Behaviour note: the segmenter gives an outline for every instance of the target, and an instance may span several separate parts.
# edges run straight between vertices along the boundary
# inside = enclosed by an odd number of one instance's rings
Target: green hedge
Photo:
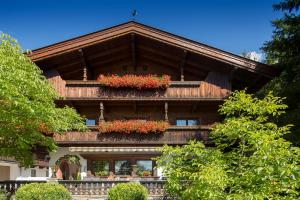
[[[110,189],[108,193],[108,200],[147,200],[148,198],[148,190],[142,185],[138,183],[120,183],[122,184],[118,184]]]
[[[32,184],[27,184],[22,186],[17,190],[16,195],[16,200],[70,200],[72,199],[70,194],[68,190],[62,185],[51,183],[30,183]]]

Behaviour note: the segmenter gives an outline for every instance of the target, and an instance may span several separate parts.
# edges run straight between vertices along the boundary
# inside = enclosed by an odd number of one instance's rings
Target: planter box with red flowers
[[[164,133],[169,127],[169,123],[168,123],[164,121],[154,121],[134,120],[115,120],[117,121],[113,121],[100,123],[99,128],[100,133],[118,133],[127,134],[138,133],[142,134],[157,133],[155,134]]]
[[[164,89],[168,88],[171,82],[170,76],[166,75],[161,76],[153,75],[126,75],[122,76],[114,75],[106,76],[100,75],[97,79],[102,85],[106,87],[117,88],[130,88],[142,90],[140,89]]]

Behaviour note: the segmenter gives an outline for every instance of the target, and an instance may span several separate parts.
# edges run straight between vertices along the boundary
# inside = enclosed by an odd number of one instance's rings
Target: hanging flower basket
[[[166,75],[161,76],[153,75],[127,75],[121,76],[115,75],[105,76],[101,75],[96,79],[104,86],[114,88],[124,88],[145,89],[165,89],[169,87],[171,80],[170,76]]]
[[[168,129],[169,125],[170,124],[164,121],[154,121],[134,120],[115,120],[117,121],[113,121],[100,123],[99,128],[100,133],[120,133],[124,134],[139,133],[143,134],[156,133],[163,133]]]

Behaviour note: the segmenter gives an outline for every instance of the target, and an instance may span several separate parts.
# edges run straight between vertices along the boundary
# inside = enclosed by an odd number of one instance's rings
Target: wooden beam
[[[184,67],[186,62],[187,52],[188,51],[184,50],[183,53],[180,65],[180,81],[184,81]]]
[[[179,61],[178,58],[167,52],[162,51],[162,49],[147,47],[149,46],[141,45],[139,43],[138,47],[141,51],[151,53],[153,55],[155,55],[163,57],[163,58],[174,62],[178,62]]]
[[[137,70],[136,67],[137,69],[136,58],[136,46],[135,39],[135,35],[133,32],[131,35],[131,46],[132,60],[132,64],[135,72]]]
[[[130,49],[129,45],[125,46],[122,46],[116,47],[109,49],[104,50],[99,52],[99,53],[92,54],[90,55],[89,53],[88,60],[91,62],[95,59],[103,57],[111,56],[111,55],[115,54],[119,55],[123,50],[123,52],[125,51],[129,51]]]
[[[88,74],[87,74],[88,72],[87,65],[84,53],[82,48],[78,50],[80,54],[81,59],[81,63],[83,70],[83,79],[85,82],[88,78]]]
[[[161,58],[158,56],[144,54],[140,54],[139,57],[141,60],[144,59],[155,61],[160,63],[164,66],[168,66],[173,67],[177,69],[178,69],[177,64],[178,66],[178,63],[165,59]]]
[[[142,51],[148,52],[147,54],[151,55],[151,57],[156,58],[160,58],[164,60],[167,60],[175,64],[174,65],[178,66],[178,62],[182,61],[182,58],[181,60],[175,59],[177,58],[173,56],[168,53],[165,52],[158,49],[150,48],[145,46],[139,45],[138,48],[139,49]],[[200,69],[200,68],[206,71],[210,71],[217,68],[210,66],[203,65],[201,62],[195,62],[187,60],[186,59],[184,64],[187,65],[187,64],[194,68]],[[143,55],[144,57],[144,52]],[[178,67],[177,68],[178,70]]]
[[[145,56],[141,56],[143,60],[140,62],[145,63],[151,65],[155,64],[155,65],[171,67],[169,68],[174,69],[174,72],[178,72],[178,66],[177,68],[176,64],[171,64],[161,60],[153,59],[153,57]],[[203,77],[207,75],[207,72],[204,72],[199,69],[190,68],[186,68],[188,69],[185,69],[185,74],[188,74],[196,76],[203,76]]]
[[[121,60],[126,60],[126,59],[130,60],[130,57],[127,55],[126,55],[122,54],[124,55],[114,56],[113,56],[106,60],[98,60],[97,62],[93,62],[92,64],[93,66],[98,65],[106,65],[111,63],[115,63]]]

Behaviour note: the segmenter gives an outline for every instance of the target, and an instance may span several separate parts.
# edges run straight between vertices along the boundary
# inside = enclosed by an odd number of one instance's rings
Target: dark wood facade
[[[160,135],[156,134],[141,135],[137,133],[129,135],[117,134],[104,134],[99,132],[95,126],[91,126],[91,131],[87,133],[75,132],[69,132],[63,135],[56,135],[55,139],[59,146],[161,146],[165,144],[176,145],[185,144],[192,139],[208,141],[210,127],[216,122],[220,121],[220,117],[217,112],[218,108],[233,90],[246,88],[250,91],[255,91],[261,87],[279,72],[269,66],[193,41],[135,22],[129,22],[114,27],[35,50],[28,56],[43,70],[44,74],[53,85],[61,97],[57,101],[58,106],[72,106],[82,115],[90,119],[96,119],[98,123],[105,121],[128,119],[164,120],[169,122],[170,126],[166,132]],[[127,74],[144,75],[150,74],[167,75],[171,76],[171,84],[169,88],[162,90],[111,89],[102,87],[97,80],[98,75],[108,75],[111,74],[123,75]],[[187,126],[178,126],[177,119],[196,119],[200,124]],[[84,155],[84,157],[96,160],[97,156]],[[146,160],[150,155],[144,155]],[[97,155],[100,160],[101,155]],[[142,155],[138,155],[139,160]]]

